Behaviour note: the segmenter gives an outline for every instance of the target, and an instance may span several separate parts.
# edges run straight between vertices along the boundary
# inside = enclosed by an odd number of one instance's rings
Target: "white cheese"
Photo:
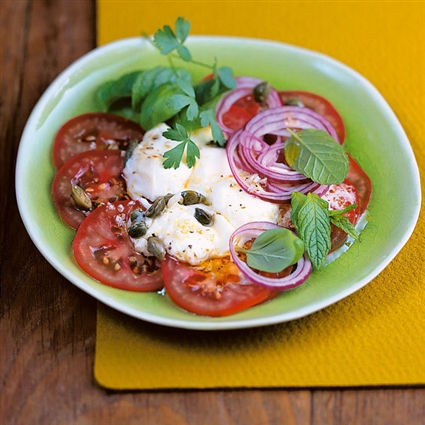
[[[142,197],[152,201],[168,193],[173,193],[181,191],[192,172],[183,161],[178,169],[169,169],[165,170],[162,164],[164,160],[163,153],[177,145],[179,143],[165,138],[162,134],[168,127],[164,124],[162,124],[145,133],[141,143],[137,146],[128,160],[124,169],[123,173],[127,183],[127,188],[128,192],[133,199],[138,199]]]
[[[209,205],[200,204],[187,206],[181,205],[177,195],[171,199],[163,212],[151,222],[146,235],[141,238],[133,240],[135,249],[146,255],[151,255],[147,250],[147,237],[156,236],[162,240],[168,253],[178,259],[193,265],[199,264],[207,259],[224,257],[229,254],[229,238],[235,229],[251,221],[278,221],[279,207],[248,194],[242,190],[235,180],[228,165],[225,149],[208,144],[211,137],[210,130],[202,130],[191,136],[200,148],[201,157],[191,170],[182,162],[177,170],[162,168],[163,153],[177,143],[164,138],[161,133],[168,127],[161,125],[147,133],[127,162],[124,172],[129,188],[130,195],[136,199],[141,197],[152,201],[169,193],[177,194],[184,190],[194,190],[206,196]],[[195,217],[195,208],[202,208],[213,217],[213,225],[203,226]]]

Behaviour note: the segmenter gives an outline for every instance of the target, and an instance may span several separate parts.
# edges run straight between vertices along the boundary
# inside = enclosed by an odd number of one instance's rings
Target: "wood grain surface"
[[[137,392],[111,392],[98,387],[93,378],[96,313],[96,301],[69,283],[50,266],[37,250],[27,234],[19,215],[15,199],[14,184],[15,163],[20,137],[29,114],[43,92],[57,75],[74,60],[95,47],[96,8],[94,0],[0,0],[1,36],[0,169],[1,183],[0,269],[1,285],[0,338],[0,421],[1,425],[30,424],[154,424],[172,425],[195,424],[276,424],[363,424],[399,424],[416,425],[425,424],[425,388],[320,389],[276,390]]]

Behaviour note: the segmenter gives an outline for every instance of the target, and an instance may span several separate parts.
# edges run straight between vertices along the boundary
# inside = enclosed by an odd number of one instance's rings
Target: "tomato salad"
[[[224,144],[215,148],[223,152],[238,191],[272,206],[277,213],[273,221],[257,220],[247,222],[233,230],[227,241],[227,252],[192,264],[171,254],[160,234],[152,234],[145,242],[146,249],[137,249],[137,240],[144,237],[152,224],[172,204],[194,207],[196,223],[207,228],[219,213],[211,212],[209,196],[186,186],[176,193],[165,193],[152,199],[132,195],[124,170],[147,134],[148,129],[131,120],[109,113],[101,112],[85,114],[72,119],[59,130],[53,148],[53,156],[57,171],[52,190],[57,209],[65,222],[77,231],[72,247],[76,261],[87,274],[103,284],[130,291],[160,291],[167,294],[179,307],[198,315],[217,316],[229,315],[267,301],[305,282],[314,271],[323,267],[327,256],[346,242],[357,238],[356,224],[366,211],[371,193],[371,180],[352,157],[343,151],[345,128],[341,116],[328,100],[316,94],[302,91],[278,91],[265,82],[252,77],[237,77],[236,87],[221,94],[215,106],[216,120],[224,136]],[[172,173],[178,167],[174,165],[163,171]],[[327,163],[323,156],[330,157],[337,165]],[[193,197],[186,203],[185,195]],[[310,228],[313,220],[317,229]],[[166,118],[161,125],[169,125]]]

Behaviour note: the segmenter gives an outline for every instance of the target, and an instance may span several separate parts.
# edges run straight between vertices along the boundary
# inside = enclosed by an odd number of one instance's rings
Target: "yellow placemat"
[[[344,300],[308,317],[293,322],[250,330],[211,332],[190,331],[166,328],[133,319],[102,305],[98,309],[95,376],[100,385],[115,389],[131,389],[249,387],[292,387],[400,385],[425,384],[425,253],[425,215],[422,207],[422,215],[410,240],[393,262],[366,287]],[[173,25],[176,17],[183,16],[192,22],[192,34],[217,34],[254,37],[282,41],[325,53],[356,69],[374,84],[392,107],[406,131],[420,166],[421,175],[425,175],[425,150],[424,133],[425,111],[425,33],[423,29],[425,18],[425,2],[308,2],[228,1],[224,2],[192,1],[118,1],[98,0],[98,45],[120,38],[139,35],[143,32],[151,34],[165,24]]]

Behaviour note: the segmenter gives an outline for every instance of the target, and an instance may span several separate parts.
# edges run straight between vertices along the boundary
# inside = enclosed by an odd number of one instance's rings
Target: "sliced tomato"
[[[117,149],[126,150],[133,139],[139,141],[143,138],[144,131],[137,123],[119,116],[107,113],[87,113],[78,116],[66,122],[59,130],[54,141],[53,152],[53,160],[58,169],[70,158],[78,153],[89,150],[100,149]]]
[[[348,154],[349,162],[349,170],[347,175],[346,180],[354,185],[357,191],[358,195],[359,208],[358,215],[361,216],[366,209],[369,203],[372,191],[372,185],[371,181],[369,177],[355,160]]]
[[[88,275],[106,285],[127,290],[141,292],[155,291],[163,288],[163,281],[160,266],[156,261],[155,257],[145,257],[133,249],[132,244],[127,232],[126,223],[130,213],[137,208],[143,208],[137,201],[120,201],[101,206],[94,211],[86,218],[77,231],[73,244],[74,257],[78,264]]]
[[[336,131],[341,145],[345,140],[345,134],[346,136],[345,126],[342,117],[329,100],[317,94],[304,91],[279,91],[279,94],[282,100],[283,104],[299,104],[311,109],[320,114],[330,122]]]
[[[223,121],[224,125],[232,130],[237,130],[241,128],[252,118],[258,113],[260,107],[259,103],[255,101],[253,95],[247,95],[235,102],[223,116]]]
[[[350,222],[355,225],[366,209],[370,199],[372,187],[370,179],[355,160],[348,155],[349,161],[349,171],[345,180],[341,185],[335,185],[330,187],[330,191],[324,198],[330,203],[330,207],[334,209],[343,209],[354,203],[358,204],[356,208],[345,213]],[[331,224],[331,252],[340,247],[346,241],[347,234],[342,230]],[[282,204],[280,207],[279,219],[278,224],[289,229],[294,229],[291,218],[291,204]]]
[[[124,163],[122,151],[94,150],[80,153],[74,156],[63,165],[57,172],[53,182],[52,189],[54,199],[59,212],[63,219],[73,228],[78,228],[81,223],[90,212],[98,206],[110,202],[127,199],[126,184],[122,174]],[[75,202],[71,195],[73,185],[77,185],[83,190],[85,195],[90,199],[92,206],[91,208],[84,207]]]
[[[338,210],[347,207],[350,203],[354,203],[351,199],[354,197],[357,204],[357,208],[350,211],[345,214],[352,224],[356,224],[359,219],[365,211],[369,203],[372,189],[370,178],[368,176],[351,156],[349,156],[349,171],[346,178],[341,186],[341,190],[335,194],[335,201],[339,206]],[[347,235],[344,231],[332,225],[331,240],[332,247],[331,251],[333,251],[340,247],[345,242]]]
[[[162,264],[163,275],[166,292],[175,303],[183,309],[196,314],[218,317],[232,314],[262,303],[275,297],[280,291],[267,289],[248,281],[240,272],[236,265],[229,259],[215,259],[208,262],[199,267],[193,267],[178,261],[167,255]]]

